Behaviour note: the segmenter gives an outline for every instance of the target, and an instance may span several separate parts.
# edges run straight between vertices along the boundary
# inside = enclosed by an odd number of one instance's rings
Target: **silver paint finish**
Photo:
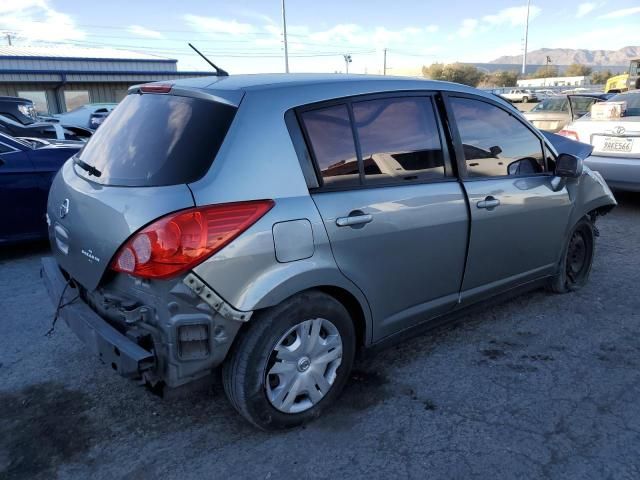
[[[463,275],[468,228],[467,209],[462,189],[457,182],[438,183],[365,189],[341,192],[314,193],[313,198],[323,218],[331,243],[335,259],[340,271],[361,288],[370,303],[374,317],[374,340],[453,307]],[[356,211],[372,217],[371,223],[342,227],[336,224],[336,220]],[[405,316],[401,313],[417,307],[416,315]],[[437,301],[443,298],[449,298],[443,304]],[[419,307],[435,302],[424,309]]]
[[[301,219],[284,222],[279,222],[273,225],[273,236],[276,258],[280,262],[285,263],[305,259],[311,257],[314,252],[314,248],[313,233],[311,223],[306,219]]]
[[[73,161],[68,159],[53,181],[49,194],[48,212],[53,228],[49,229],[53,252],[60,266],[71,273],[81,285],[90,290],[96,288],[112,257],[131,234],[152,221],[168,213],[193,206],[193,199],[186,185],[155,187],[115,187],[99,185],[86,180],[75,173]],[[59,207],[67,199],[69,203],[68,212],[61,219]],[[66,243],[63,247],[58,246],[62,240]],[[65,232],[66,238],[59,234],[61,230]],[[83,250],[92,254],[82,254]],[[64,253],[65,247],[69,251]]]
[[[556,260],[566,237],[568,220],[573,206],[567,189],[563,187],[555,191],[551,184],[554,177],[545,175],[519,178],[507,177],[483,180],[471,180],[464,183],[471,207],[471,232],[468,258],[462,288],[462,297],[466,300],[474,300],[474,293],[480,294],[511,286],[516,282],[522,282],[554,272]],[[494,208],[477,208],[479,203],[486,202],[490,198],[500,201]],[[478,291],[474,289],[483,286],[487,287]]]
[[[108,187],[94,184],[75,175],[73,163],[67,162],[54,181],[49,200],[50,233],[57,262],[98,300],[112,290],[129,295],[156,310],[167,328],[162,331],[167,376],[175,386],[221,363],[241,323],[219,314],[200,294],[178,281],[150,282],[119,274],[108,282],[103,275],[116,251],[131,234],[165,214],[193,206],[259,199],[274,199],[275,205],[266,215],[219,252],[192,269],[207,288],[239,315],[274,306],[296,293],[312,288],[338,289],[354,298],[363,313],[366,345],[452,309],[525,282],[554,273],[568,232],[578,219],[594,209],[616,203],[602,179],[588,169],[576,180],[547,176],[410,184],[327,192],[310,193],[283,117],[290,108],[330,99],[379,92],[427,90],[460,91],[491,99],[495,97],[459,85],[410,79],[336,75],[272,76],[236,76],[175,82],[182,95],[193,89],[196,96],[224,98],[240,107],[210,171],[196,183],[166,187]],[[182,362],[177,357],[176,332],[179,325],[195,321],[209,325],[210,333],[222,327],[224,332],[211,338],[212,357],[201,365]],[[59,206],[68,197],[70,213],[59,219]],[[169,311],[169,303],[176,300],[181,307],[178,313]],[[67,256],[55,246],[61,240],[69,250]]]

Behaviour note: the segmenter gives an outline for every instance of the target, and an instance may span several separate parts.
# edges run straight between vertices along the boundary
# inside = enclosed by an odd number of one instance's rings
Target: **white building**
[[[544,87],[563,86],[582,87],[591,85],[591,80],[590,76],[573,76],[569,77],[554,77],[530,79],[517,80],[517,87]]]

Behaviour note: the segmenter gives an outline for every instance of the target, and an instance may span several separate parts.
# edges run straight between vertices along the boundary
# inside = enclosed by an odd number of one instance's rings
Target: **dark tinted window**
[[[82,160],[102,172],[100,177],[87,177],[102,184],[135,186],[166,185],[192,182],[203,176],[209,168],[225,136],[236,111],[234,107],[206,100],[171,95],[151,94],[130,94],[114,110],[91,138],[80,154]],[[78,173],[87,176],[85,170],[77,168]]]
[[[353,112],[356,129],[361,149],[365,172],[365,181],[369,183],[440,178],[444,176],[444,158],[434,111],[430,98],[407,97],[403,98],[371,100],[353,103]]]
[[[504,110],[486,102],[464,98],[450,98],[455,119],[462,141],[468,176],[475,177],[498,176],[513,174],[530,174],[541,173],[545,171],[541,141],[522,123]],[[519,162],[509,168],[510,163]]]
[[[354,185],[359,184],[359,174],[357,158],[351,125],[346,105],[338,105],[316,110],[304,112],[301,116],[309,138],[314,155],[321,173],[324,185],[330,186],[337,185]]]

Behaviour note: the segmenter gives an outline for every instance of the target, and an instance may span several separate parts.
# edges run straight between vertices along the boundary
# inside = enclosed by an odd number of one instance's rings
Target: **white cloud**
[[[462,21],[462,24],[458,31],[459,36],[465,38],[471,36],[475,32],[479,22],[477,19],[467,18]]]
[[[527,6],[523,6],[519,7],[510,7],[502,10],[494,14],[487,15],[481,18],[484,23],[494,26],[506,25],[515,26],[525,25],[527,10]],[[529,19],[531,20],[537,17],[540,13],[541,9],[535,5],[531,5],[529,11]]]
[[[439,26],[437,25],[428,25],[425,29],[426,32],[429,33],[434,33],[438,31],[439,30]]]
[[[467,38],[478,32],[486,32],[494,28],[504,26],[516,27],[524,25],[526,21],[527,9],[526,5],[521,7],[509,7],[492,14],[485,15],[479,19],[471,18],[464,19],[460,27],[457,32],[459,37]],[[531,5],[529,11],[529,20],[531,21],[540,15],[541,9],[535,5]]]
[[[579,18],[583,17],[592,11],[597,7],[597,3],[588,2],[587,3],[583,3],[578,6],[578,11],[577,9],[576,17]]]
[[[616,10],[600,16],[599,18],[605,19],[618,18],[624,17],[640,13],[640,7],[632,7],[630,8]]]
[[[82,39],[86,37],[86,32],[76,26],[72,16],[60,12],[51,7],[49,0],[3,0],[0,4],[0,30],[5,30],[16,33],[19,40],[30,42],[46,41],[50,42]]]
[[[159,39],[164,36],[159,32],[139,25],[131,25],[128,27],[128,31],[133,34],[139,36],[149,38]]]
[[[219,34],[242,35],[253,33],[257,30],[252,24],[238,22],[235,20],[225,20],[215,17],[209,17],[190,14],[186,14],[182,17],[191,27],[203,33]]]

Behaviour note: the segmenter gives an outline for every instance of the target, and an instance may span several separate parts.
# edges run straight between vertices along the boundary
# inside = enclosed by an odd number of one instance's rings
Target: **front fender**
[[[580,218],[596,210],[602,213],[606,213],[616,206],[617,202],[612,192],[600,174],[585,166],[579,181],[567,186],[569,193],[574,199],[574,208],[569,222],[570,228],[578,222]]]

